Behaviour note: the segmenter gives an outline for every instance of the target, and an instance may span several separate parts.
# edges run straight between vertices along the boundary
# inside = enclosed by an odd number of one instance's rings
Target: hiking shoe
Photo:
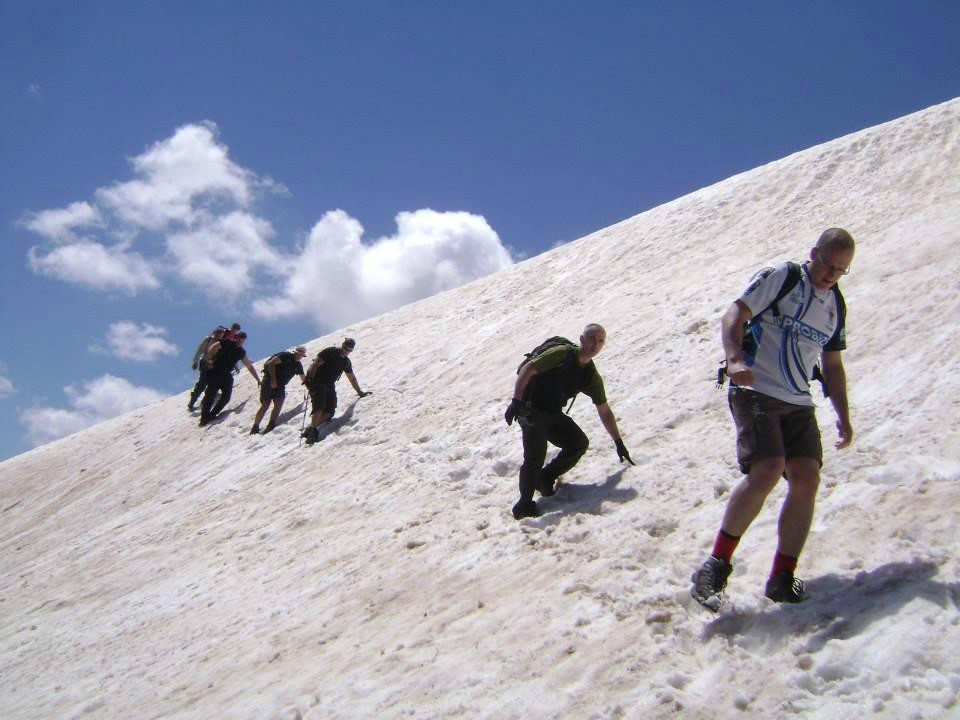
[[[306,439],[306,444],[311,445],[318,441],[319,437],[319,428],[310,427],[305,431],[304,436]]]
[[[513,506],[512,511],[513,517],[517,520],[527,517],[538,517],[540,513],[535,502],[532,499],[526,500],[521,499]]]
[[[555,479],[541,478],[538,483],[537,488],[541,495],[545,497],[553,496],[556,492],[556,488]]]
[[[261,432],[259,426],[257,425],[253,425],[249,433],[249,434],[253,435],[254,434],[258,434]]]
[[[692,597],[705,607],[715,612],[718,611],[723,601],[722,592],[726,588],[727,580],[733,569],[732,565],[727,561],[711,555],[698,570],[694,572],[691,578],[693,585],[690,591]]]
[[[274,429],[275,427],[276,426],[272,423],[268,423],[268,424],[263,431],[263,433],[268,433]]]
[[[189,402],[187,407],[189,412],[194,412],[196,408],[193,402]]]
[[[199,426],[202,427],[206,426],[209,422],[210,418],[209,417],[201,416],[201,417],[199,421]]]
[[[792,572],[788,570],[784,570],[770,577],[767,582],[764,595],[771,600],[778,603],[784,602],[791,603],[800,603],[805,597],[803,581],[795,578]]]

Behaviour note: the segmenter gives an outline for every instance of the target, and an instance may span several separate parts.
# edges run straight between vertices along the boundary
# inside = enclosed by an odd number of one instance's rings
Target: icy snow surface
[[[375,394],[359,401],[341,380],[339,417],[320,443],[298,448],[302,392],[292,383],[282,426],[264,437],[247,434],[257,402],[252,378],[241,373],[230,413],[204,430],[186,410],[186,393],[0,463],[0,714],[4,718],[268,718],[308,720],[358,718],[959,718],[960,323],[960,103],[959,99],[801,152],[698,191],[486,278],[309,342],[311,354],[349,334],[359,341],[352,359],[361,385]],[[727,609],[715,617],[688,597],[689,574],[708,552],[737,472],[725,395],[712,382],[720,352],[719,317],[757,267],[782,259],[803,260],[821,230],[834,224],[848,228],[859,242],[852,273],[842,283],[849,308],[847,366],[856,439],[852,448],[836,452],[833,409],[819,400],[826,461],[814,527],[799,566],[811,599],[798,606],[776,606],[761,596],[774,548],[780,487],[737,550]],[[502,420],[521,353],[553,333],[574,337],[591,320],[605,324],[609,342],[596,361],[636,467],[623,468],[588,399],[581,397],[572,410],[593,444],[537,519],[512,520],[521,452],[519,431]]]

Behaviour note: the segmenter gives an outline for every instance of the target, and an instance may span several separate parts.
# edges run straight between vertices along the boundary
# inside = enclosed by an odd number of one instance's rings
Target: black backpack
[[[755,355],[757,348],[753,330],[754,326],[758,323],[761,315],[769,310],[776,317],[780,317],[779,301],[788,295],[800,281],[802,274],[802,266],[794,262],[787,262],[787,275],[773,301],[766,307],[758,312],[744,325],[742,347],[746,354]],[[834,284],[831,289],[834,295],[838,314],[838,327],[843,327],[845,323],[846,308],[844,299],[838,285]],[[818,363],[813,368],[811,380],[818,380],[821,384],[824,397],[829,397],[829,390]],[[722,360],[717,373],[717,388],[722,388],[726,374],[726,360]],[[764,278],[775,270],[771,266],[760,271],[758,280]]]
[[[577,364],[577,345],[567,338],[560,336],[552,336],[538,345],[532,350],[524,355],[524,359],[517,368],[518,375],[526,364],[546,351],[557,346],[566,346],[565,358],[560,370],[565,373],[576,371]],[[576,389],[565,412],[569,414],[578,393],[584,387],[592,380],[595,369],[592,360],[586,367],[586,372],[582,380],[580,387]],[[527,400],[531,394],[536,377],[527,387],[523,399]]]

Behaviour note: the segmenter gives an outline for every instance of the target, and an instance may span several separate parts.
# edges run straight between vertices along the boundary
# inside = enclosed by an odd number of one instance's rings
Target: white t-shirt
[[[755,275],[739,299],[751,310],[757,320],[750,325],[757,348],[755,354],[745,353],[745,363],[753,369],[755,382],[747,388],[792,404],[813,406],[809,382],[814,367],[824,350],[845,350],[845,335],[833,289],[819,290],[811,282],[806,265],[802,266],[800,279],[792,290],[778,302],[779,317],[769,308],[787,278],[788,266],[784,261],[771,269],[766,267]]]

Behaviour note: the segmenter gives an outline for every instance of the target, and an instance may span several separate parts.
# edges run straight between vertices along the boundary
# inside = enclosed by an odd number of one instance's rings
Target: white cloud
[[[106,246],[92,241],[80,241],[75,243],[60,246],[45,254],[36,248],[29,250],[29,265],[35,272],[66,281],[102,290],[122,290],[132,295],[142,289],[157,289],[161,284],[152,265],[138,253],[128,251],[125,245]]]
[[[167,244],[181,278],[209,293],[234,295],[247,290],[252,284],[256,267],[263,267],[272,272],[282,272],[285,262],[267,241],[275,234],[267,221],[245,212],[237,211],[209,221],[198,227],[171,235],[168,239]]]
[[[321,325],[337,326],[386,311],[444,290],[450,289],[509,266],[512,261],[496,233],[483,217],[464,212],[440,212],[425,209],[397,214],[397,234],[364,246],[362,241],[363,228],[359,222],[340,209],[326,213],[312,230],[281,295],[256,300],[253,311],[266,318],[308,315]]]
[[[11,380],[4,376],[0,375],[0,399],[11,396],[15,391],[14,386]]]
[[[107,350],[94,345],[90,349],[96,352],[108,352],[121,359],[139,362],[152,362],[162,355],[177,355],[179,349],[165,337],[168,331],[165,327],[144,323],[139,325],[132,322],[123,321],[110,324],[106,338]]]
[[[102,227],[105,222],[99,209],[87,202],[74,202],[65,208],[55,209],[32,213],[22,223],[25,227],[38,234],[57,242],[76,241],[76,236],[72,230],[79,227]]]
[[[154,144],[150,149],[130,160],[138,179],[97,190],[96,195],[99,202],[113,211],[122,221],[140,228],[159,231],[172,224],[190,225],[215,207],[217,202],[226,202],[243,207],[248,205],[252,197],[255,178],[253,174],[232,162],[228,157],[228,147],[218,142],[216,125],[212,123],[185,125],[176,131],[172,137]]]
[[[40,406],[21,411],[19,417],[21,423],[27,427],[27,439],[35,446],[43,444],[78,431],[115,416],[131,411],[148,404],[164,399],[168,395],[147,387],[136,386],[123,379],[108,374],[83,384],[81,391],[69,385],[65,388],[71,409]]]

